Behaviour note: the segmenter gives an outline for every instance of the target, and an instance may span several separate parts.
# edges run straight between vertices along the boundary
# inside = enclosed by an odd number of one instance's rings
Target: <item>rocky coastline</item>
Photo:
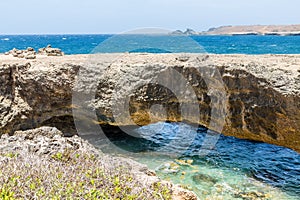
[[[17,131],[13,136],[3,135],[0,139],[0,161],[1,173],[0,180],[1,196],[5,199],[109,199],[164,199],[187,200],[196,200],[197,198],[192,192],[166,181],[161,180],[151,171],[145,166],[127,158],[119,157],[112,157],[104,154],[86,141],[77,136],[69,137],[63,137],[63,133],[54,127],[40,127],[40,128],[24,131]]]
[[[1,165],[7,165],[18,169],[24,161],[33,160],[36,165],[43,163],[47,165],[55,160],[59,166],[66,159],[76,162],[70,156],[70,149],[73,155],[91,155],[98,158],[94,161],[105,169],[109,169],[113,166],[128,166],[127,172],[138,187],[137,190],[143,188],[147,191],[145,195],[157,194],[160,199],[162,194],[171,199],[198,199],[193,193],[167,182],[162,181],[144,166],[124,158],[113,158],[102,153],[77,136],[78,132],[90,126],[121,127],[136,125],[141,126],[161,121],[182,121],[208,127],[212,124],[222,125],[222,133],[226,135],[284,146],[300,152],[300,55],[231,55],[169,54],[127,54],[77,55],[51,56],[44,54],[38,54],[32,59],[10,55],[0,55],[0,135]],[[158,85],[149,84],[156,75],[170,71],[175,70],[185,78],[192,87],[195,93],[200,112],[200,116],[184,119],[179,110],[180,101],[171,93]],[[117,102],[121,102],[128,90],[134,90],[134,94],[130,96],[129,109],[130,117],[120,117],[116,121],[113,110]],[[225,104],[216,106],[216,113],[224,113],[224,121],[212,118],[212,102],[220,93],[220,89],[225,91]],[[166,80],[171,85],[175,85],[179,92],[179,96],[192,96],[185,88],[187,84],[181,84],[175,79],[166,74]],[[216,69],[222,79],[212,82],[216,87],[208,88],[204,75],[212,78],[216,77],[216,71],[210,69]],[[166,116],[152,110],[149,115],[151,105],[163,105],[166,111]],[[87,103],[96,115],[96,122],[86,110],[81,108],[81,102]],[[44,188],[40,195],[53,195],[50,188]],[[83,127],[76,126],[76,120],[81,120],[85,123]],[[81,94],[78,102],[73,100],[75,94]],[[95,100],[90,101],[84,97],[94,95]],[[140,85],[139,89],[130,88],[134,83]],[[79,112],[82,119],[75,118],[74,113]],[[158,185],[165,190],[159,190],[152,185]],[[185,104],[194,103],[187,98]],[[137,181],[146,179],[146,183]],[[127,195],[136,195],[130,191]],[[96,87],[96,92],[90,89]],[[86,194],[91,195],[89,189]],[[109,162],[113,165],[104,165]]]
[[[101,63],[105,69],[99,78],[99,84],[95,86],[95,77],[87,75],[83,80],[87,81],[77,83],[78,90],[83,92],[84,96],[89,95],[84,93],[91,87],[97,87],[96,100],[93,104],[97,114],[97,124],[116,126],[145,125],[163,120],[172,121],[185,121],[178,111],[178,102],[166,91],[161,90],[159,94],[155,93],[156,86],[147,85],[139,89],[130,101],[130,118],[126,117],[115,120],[112,111],[112,96],[115,87],[120,87],[117,92],[115,102],[118,102],[133,83],[146,83],[155,75],[170,69],[175,69],[189,80],[197,96],[200,110],[200,118],[189,118],[189,122],[202,125],[208,127],[213,119],[210,119],[211,102],[215,94],[210,94],[205,82],[195,70],[195,60],[199,61],[199,56],[195,54],[186,55],[170,54],[125,54],[120,61],[111,64],[110,56],[116,57],[112,54],[99,54],[96,59],[86,55],[74,55],[55,57],[51,57],[39,55],[36,59],[32,60],[21,59],[10,56],[1,55],[0,82],[2,86],[0,90],[0,117],[1,121],[0,128],[0,134],[12,134],[16,131],[36,128],[44,125],[57,127],[67,135],[72,135],[76,133],[73,116],[73,112],[78,105],[74,105],[73,100],[75,83],[79,70],[85,66],[88,62]],[[215,67],[220,71],[226,94],[226,115],[222,133],[226,135],[284,146],[300,152],[300,69],[300,57],[296,55],[206,55],[209,61],[208,66]],[[168,117],[157,115],[155,119],[151,119],[147,114],[152,104],[164,104],[168,111]],[[96,123],[87,117],[86,123]],[[181,87],[184,96],[186,90]]]

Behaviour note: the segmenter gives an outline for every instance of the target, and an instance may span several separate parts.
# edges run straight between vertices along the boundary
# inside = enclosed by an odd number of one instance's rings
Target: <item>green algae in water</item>
[[[150,155],[145,154],[142,156],[133,158],[140,162],[147,165],[150,169],[155,170],[158,176],[165,180],[169,180],[176,184],[179,184],[195,192],[200,199],[212,199],[210,200],[221,199],[227,200],[236,199],[263,199],[282,200],[286,199],[295,200],[300,199],[295,196],[290,195],[284,192],[280,189],[266,184],[248,176],[239,169],[237,168],[230,169],[216,168],[212,166],[195,163],[188,165],[182,165],[175,160],[169,157],[166,157],[154,158]],[[190,160],[192,158],[187,157],[186,160]],[[169,168],[168,171],[164,169]]]

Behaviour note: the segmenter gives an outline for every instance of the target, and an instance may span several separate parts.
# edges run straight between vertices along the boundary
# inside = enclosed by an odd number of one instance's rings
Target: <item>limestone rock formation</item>
[[[19,50],[15,48],[5,53],[5,55],[12,55],[13,57],[29,59],[36,59],[36,51],[31,47],[29,47],[25,50]],[[41,48],[38,50],[38,54],[40,55],[51,56],[62,56],[65,54],[60,50],[62,49],[56,48],[52,48],[51,45],[46,46],[48,47]]]
[[[222,134],[285,146],[300,151],[300,55],[213,55],[205,56],[194,54],[181,55],[177,54],[126,54],[121,56],[113,54],[100,54],[95,56],[83,55],[76,55],[60,57],[38,57],[33,61],[1,55],[0,76],[0,133],[13,133],[18,130],[25,130],[42,126],[55,126],[66,134],[76,134],[73,118],[74,111],[83,121],[85,126],[99,124],[116,126],[137,125],[145,125],[159,121],[187,121],[208,127],[212,124],[223,124],[216,118],[219,112],[222,119],[222,108],[226,108]],[[214,68],[218,69],[221,79],[211,84],[225,90],[226,100],[223,105],[211,105],[220,94],[217,87],[211,91],[208,87],[206,78],[216,76]],[[185,116],[180,110],[181,100],[188,104],[192,104],[193,94],[186,85],[190,85],[196,96],[197,104],[200,111],[198,116]],[[150,84],[159,73],[163,75],[161,80],[177,91],[172,91],[157,84]],[[176,70],[186,82],[176,78],[168,72]],[[122,108],[128,111],[129,116],[118,112]],[[197,65],[198,62],[205,63],[206,68]],[[156,105],[162,105],[157,110],[151,108]],[[128,105],[124,101],[124,96],[129,98]],[[83,110],[80,103],[87,105]],[[92,111],[96,117],[89,115]],[[161,110],[165,110],[165,115],[162,114]],[[200,71],[206,69],[204,74]],[[193,109],[187,112],[193,113]]]
[[[56,48],[52,48],[51,44],[50,46],[49,44],[48,46],[44,48],[40,48],[38,51],[38,54],[42,55],[53,56],[62,56],[65,54],[60,50],[62,49]]]
[[[14,57],[20,58],[31,59],[35,59],[36,57],[36,53],[34,49],[30,47],[29,47],[25,50],[19,50],[15,48],[5,53],[5,55],[12,55]]]

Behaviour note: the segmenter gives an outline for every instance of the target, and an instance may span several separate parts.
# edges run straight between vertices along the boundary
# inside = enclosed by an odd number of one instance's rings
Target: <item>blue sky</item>
[[[205,30],[211,27],[215,27],[223,25],[260,24],[300,24],[300,0],[294,0],[208,0],[204,1],[200,0],[53,0],[49,1],[45,0],[4,0],[0,2],[0,17],[1,21],[0,34],[18,34],[73,33],[118,33],[142,27],[157,27],[174,30],[179,29],[192,28],[198,31]]]

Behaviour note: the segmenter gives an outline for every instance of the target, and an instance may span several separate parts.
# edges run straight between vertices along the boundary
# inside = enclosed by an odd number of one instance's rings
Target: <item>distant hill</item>
[[[286,35],[295,36],[300,36],[300,24],[297,25],[258,25],[236,26],[223,26],[215,28],[211,28],[207,31],[199,32],[192,30],[194,29],[187,28],[186,31],[177,30],[169,34],[176,35],[277,35],[288,36]]]
[[[207,31],[201,33],[201,34],[208,35],[300,35],[300,25],[251,25],[247,26],[223,26],[216,28],[212,28]]]

